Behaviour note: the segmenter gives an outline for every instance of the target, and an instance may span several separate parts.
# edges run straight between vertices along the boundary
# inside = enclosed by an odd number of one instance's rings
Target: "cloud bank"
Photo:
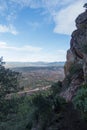
[[[16,51],[23,51],[27,52],[25,51],[33,52],[37,52],[42,50],[42,48],[38,47],[34,47],[30,45],[25,45],[21,47],[13,46],[8,45],[6,42],[2,42],[1,40],[0,45],[0,51],[1,49],[9,51],[9,50],[13,51],[11,50]]]
[[[70,35],[72,31],[76,28],[75,25],[75,20],[78,15],[85,10],[83,9],[82,5],[85,3],[81,0],[75,2],[74,3],[69,5],[69,6],[65,8],[60,10],[59,12],[54,14],[53,17],[55,24],[54,32],[57,33],[66,34]]]
[[[42,61],[49,62],[56,61],[60,61],[60,58],[62,62],[63,61],[65,60],[66,51],[64,50],[55,50],[55,52],[50,52],[48,49],[48,52],[43,51],[46,49],[39,47],[38,47],[27,45],[20,47],[8,45],[6,42],[0,41],[0,56],[3,56],[4,58],[4,60],[9,61],[17,61],[24,62],[28,61],[29,62]]]
[[[79,14],[84,11],[83,7],[84,3],[86,3],[87,1],[85,0],[49,0],[51,1],[47,0],[8,0],[10,1],[5,0],[1,0],[0,3],[0,9],[1,13],[3,12],[7,14],[5,15],[8,21],[12,20],[12,19],[16,18],[17,13],[18,11],[23,9],[24,8],[28,7],[29,8],[35,9],[39,8],[43,8],[45,13],[45,11],[49,13],[47,14],[50,15],[55,25],[54,26],[53,32],[55,33],[64,34],[70,35],[71,33],[75,28],[75,19],[78,15]],[[0,24],[0,30],[1,30],[0,32],[9,32],[13,34],[16,34],[17,33],[14,27],[12,26],[8,26],[10,27],[3,26],[3,29]],[[44,12],[43,14],[45,14]]]
[[[10,17],[14,16],[15,13],[13,12],[16,12],[16,8],[22,9],[26,7],[33,8],[42,8],[49,13],[49,16],[50,14],[55,25],[53,31],[53,32],[61,34],[65,34],[70,35],[71,33],[75,28],[75,19],[78,15],[79,14],[84,11],[83,6],[86,1],[87,0],[49,0],[51,1],[47,0],[8,0],[10,1],[4,0],[4,2],[2,2],[2,0],[1,1],[2,6],[0,6],[0,10],[8,10],[6,9],[10,7],[11,13],[11,14],[8,15],[9,20],[10,18]],[[16,30],[12,31],[13,29],[13,27],[8,27],[10,28],[4,27],[4,30],[8,32],[10,32],[14,34],[16,34]],[[0,31],[1,29],[3,33],[3,30],[0,26]],[[8,7],[7,5],[8,2]]]

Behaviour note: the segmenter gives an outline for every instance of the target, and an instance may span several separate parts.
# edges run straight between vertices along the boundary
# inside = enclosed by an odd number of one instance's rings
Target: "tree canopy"
[[[18,81],[20,77],[20,76],[19,72],[15,72],[9,69],[5,68],[4,64],[6,63],[2,61],[4,60],[3,59],[1,56],[0,61],[0,97],[3,97],[7,95],[5,94],[8,94],[12,92],[17,92],[19,89],[18,84],[19,82]]]
[[[6,99],[6,95],[10,93],[13,93],[19,91],[19,85],[20,73],[18,72],[13,71],[9,69],[5,68],[5,62],[3,62],[3,57],[1,57],[0,60],[0,120],[6,120],[7,117],[10,112],[14,110],[12,109],[16,108],[14,107],[17,106],[17,102],[16,104],[14,103],[16,102],[11,99],[10,100]],[[15,104],[15,105],[11,105],[14,104]]]

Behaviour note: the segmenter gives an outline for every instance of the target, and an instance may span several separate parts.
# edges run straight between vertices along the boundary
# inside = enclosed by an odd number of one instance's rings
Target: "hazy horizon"
[[[60,67],[64,66],[65,62],[64,61],[56,62],[45,62],[41,61],[33,62],[19,62],[15,61],[17,62],[7,62],[5,63],[5,67],[9,68],[22,67],[47,67],[56,66],[54,67],[58,66],[62,66]]]
[[[55,63],[64,62],[66,61],[4,61],[8,63],[9,62],[19,62],[20,63],[24,62],[28,63],[26,62],[31,63],[37,63],[35,62],[39,63],[37,62],[44,63]]]

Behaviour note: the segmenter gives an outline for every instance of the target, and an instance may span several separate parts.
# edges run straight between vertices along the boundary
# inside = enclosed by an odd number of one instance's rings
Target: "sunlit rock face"
[[[68,75],[69,74],[69,70],[71,66],[74,62],[74,56],[70,48],[67,52],[67,57],[66,55],[67,60],[64,67],[65,75]]]
[[[69,79],[70,80],[68,86],[69,84],[69,88],[67,89],[63,92],[62,91],[62,96],[64,96],[68,102],[69,101],[73,98],[73,97],[75,94],[77,89],[81,84],[86,83],[87,83],[87,11],[84,12],[77,17],[75,21],[77,29],[74,31],[73,32],[71,36],[70,47],[71,48],[67,51],[67,55],[66,59],[67,58],[64,69],[65,69],[65,78],[62,85],[67,86],[67,82],[65,82]]]

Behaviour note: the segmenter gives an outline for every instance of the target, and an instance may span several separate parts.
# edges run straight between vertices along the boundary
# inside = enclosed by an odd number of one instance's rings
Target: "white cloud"
[[[84,1],[80,0],[75,2],[74,3],[69,5],[69,6],[64,9],[62,9],[58,12],[54,14],[56,15],[53,15],[53,17],[55,24],[54,32],[57,33],[66,34],[70,35],[71,33],[75,28],[75,20],[78,15],[82,12],[83,12],[84,9],[83,9],[82,5],[84,5]]]
[[[11,46],[6,43],[7,42],[2,42],[1,40],[0,45],[0,49],[4,49],[2,50],[6,51],[4,50],[8,51],[6,50],[10,51],[8,50],[13,51],[20,51],[18,52],[22,51],[26,51],[25,52],[27,51],[32,52],[37,52],[42,50],[42,48],[38,47],[34,47],[30,45],[25,45],[21,47]]]
[[[41,4],[43,0],[10,0],[10,1],[15,3],[22,7],[22,8],[25,7],[36,8],[38,8],[44,5],[41,5]]]
[[[0,24],[0,33],[10,33],[15,35],[19,34],[18,33],[13,25],[11,25],[11,24],[7,26],[8,25],[4,25]]]
[[[18,11],[21,9],[26,8],[24,7],[33,8],[44,8],[44,12],[41,13],[44,14],[46,13],[46,16],[47,18],[47,14],[49,14],[50,15],[52,19],[50,20],[54,21],[54,30],[53,30],[55,33],[66,34],[70,35],[75,28],[75,21],[74,21],[75,19],[78,15],[79,14],[84,11],[83,6],[86,1],[87,3],[87,0],[8,0],[10,1],[5,0],[1,0],[0,3],[1,7],[0,5],[0,10],[6,10],[6,12],[9,12],[5,14],[6,18],[10,23],[11,20],[16,18],[17,12]],[[9,32],[13,34],[16,34],[17,33],[16,29],[12,26],[8,27],[6,25],[3,29],[0,27],[3,33],[4,32],[6,31]],[[38,26],[35,22],[30,26],[36,27]],[[47,13],[45,12],[49,12]],[[4,29],[5,31],[3,31]],[[48,17],[49,19],[49,16]]]
[[[49,62],[58,61],[64,61],[65,59],[65,50],[55,50],[55,52],[52,52],[48,50],[46,53],[45,49],[38,47],[31,46],[27,45],[19,47],[15,46],[8,45],[6,42],[0,41],[0,56],[3,56],[4,58],[4,60],[9,61],[23,61],[25,62],[30,61],[28,62],[43,61]]]
[[[0,48],[5,47],[7,45],[6,42],[0,41]]]
[[[49,0],[51,1],[47,0],[10,0],[10,1],[15,3],[19,5],[23,8],[24,7],[37,8],[41,7],[40,8],[42,7],[43,8],[52,8],[59,7],[61,5],[66,5],[74,1],[72,0]]]
[[[21,5],[22,5],[22,7],[28,6],[29,7],[33,8],[37,8],[41,7],[48,11],[48,12],[51,16],[55,24],[54,29],[54,31],[55,33],[66,34],[70,35],[75,28],[75,20],[78,15],[82,12],[84,11],[83,6],[86,1],[87,0],[50,0],[50,2],[47,0],[21,0],[17,1],[17,0],[15,2]]]
[[[4,52],[0,51],[0,55],[3,56],[5,61],[13,61],[28,62],[33,62],[42,61],[46,62],[61,61],[65,61],[65,56],[63,55],[60,54],[62,53],[56,53],[52,54],[52,53],[47,54],[43,52],[41,52],[41,51],[36,53],[24,52],[20,52],[16,51],[18,52],[12,51],[4,51],[6,52],[2,51]]]

